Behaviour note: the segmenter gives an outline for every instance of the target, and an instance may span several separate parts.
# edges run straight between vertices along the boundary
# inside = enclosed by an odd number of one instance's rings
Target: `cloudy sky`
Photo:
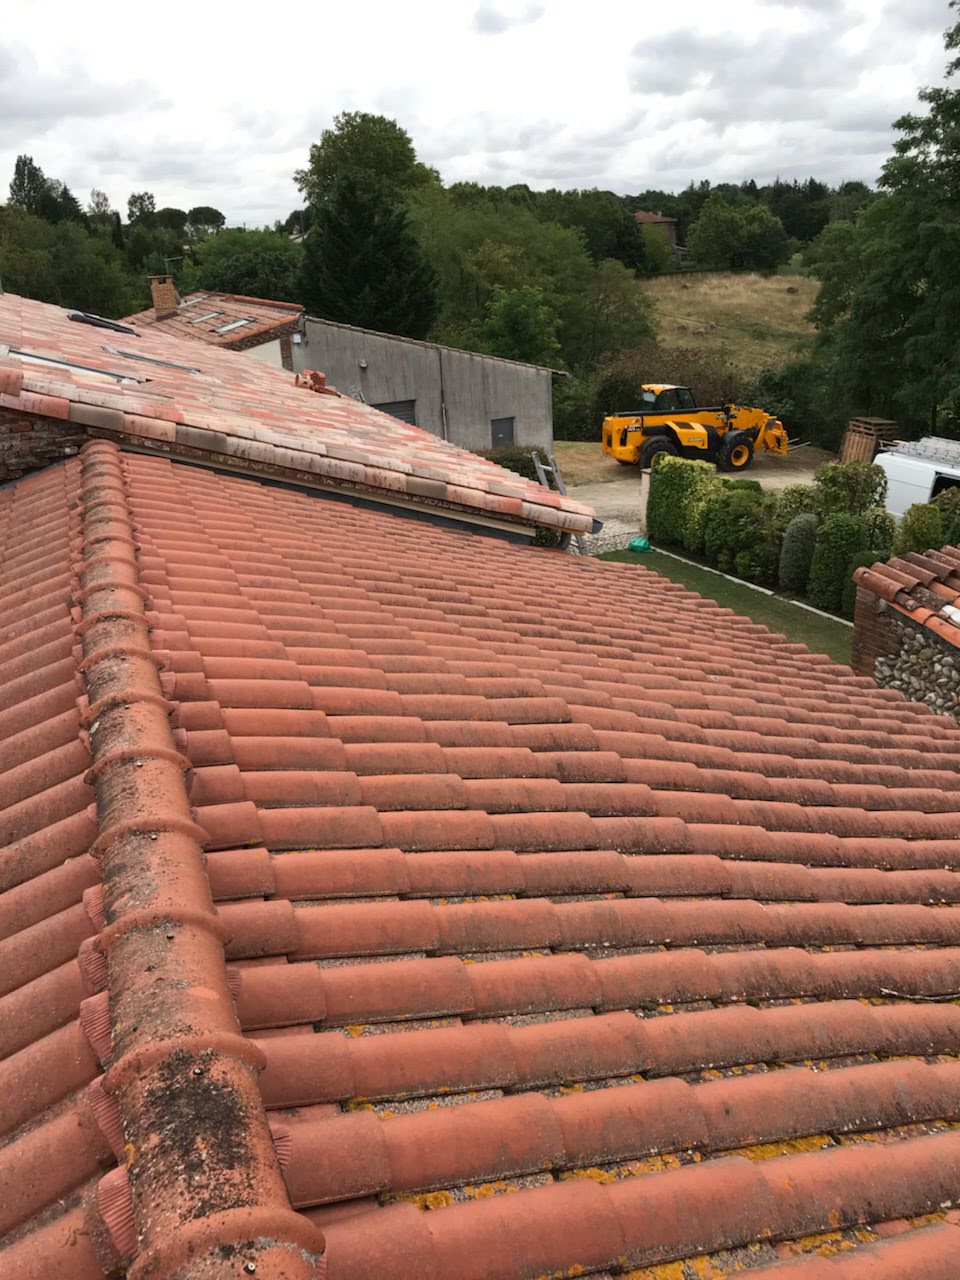
[[[300,204],[291,174],[338,110],[365,110],[393,116],[411,133],[421,159],[439,168],[444,179],[538,186],[598,186],[629,194],[652,186],[677,190],[695,177],[714,181],[803,177],[874,179],[891,146],[891,121],[915,104],[917,86],[941,81],[945,57],[941,36],[952,15],[945,0],[539,0],[358,0],[351,3],[258,4],[171,0],[146,7],[106,0],[4,0],[0,56],[0,194],[19,151],[31,154],[49,176],[63,178],[85,203],[91,186],[101,187],[122,210],[131,191],[151,189],[159,206],[216,205],[235,223],[265,224]]]

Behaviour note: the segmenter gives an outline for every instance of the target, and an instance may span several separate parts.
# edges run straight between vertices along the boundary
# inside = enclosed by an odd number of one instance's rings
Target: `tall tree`
[[[173,232],[179,236],[183,236],[185,232],[188,216],[184,210],[174,207],[163,207],[156,212],[156,224],[159,228]]]
[[[48,194],[48,184],[42,169],[33,160],[31,156],[21,154],[16,157],[13,179],[10,184],[10,202],[35,215],[42,216],[41,209]]]
[[[350,181],[355,187],[378,192],[383,197],[397,199],[410,190],[436,178],[436,174],[418,161],[410,136],[394,121],[384,116],[361,112],[345,112],[334,117],[333,128],[324,130],[319,142],[311,145],[308,166],[295,172],[295,181],[309,203],[317,207],[334,198],[340,182]]]
[[[417,338],[426,337],[437,313],[437,279],[412,233],[404,207],[386,201],[383,195],[346,178],[329,194],[318,210],[315,225],[306,237],[302,293],[307,308],[322,318]]]
[[[138,193],[132,193],[128,199],[128,219],[130,223],[138,222],[146,226],[152,225],[156,214],[156,206],[155,199],[152,193],[146,191]]]
[[[189,210],[186,219],[195,235],[207,235],[221,230],[225,225],[226,220],[224,214],[219,210],[210,206],[198,206]]]
[[[926,112],[906,114],[895,123],[899,136],[880,180],[886,194],[872,202],[842,236],[837,223],[823,244],[819,266],[823,283],[815,314],[821,328],[820,357],[837,398],[859,411],[895,416],[905,427],[935,429],[938,409],[960,410],[960,362],[956,336],[960,329],[960,90],[955,85],[960,59],[955,56],[947,66],[947,84],[919,92]],[[960,21],[946,31],[946,48],[955,54],[960,47]]]

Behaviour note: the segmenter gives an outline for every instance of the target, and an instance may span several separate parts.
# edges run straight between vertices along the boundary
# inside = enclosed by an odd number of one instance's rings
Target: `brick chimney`
[[[176,314],[180,301],[172,277],[168,275],[150,277],[152,297],[156,320],[161,320]]]

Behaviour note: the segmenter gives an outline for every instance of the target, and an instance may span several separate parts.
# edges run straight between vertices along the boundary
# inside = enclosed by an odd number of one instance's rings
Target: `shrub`
[[[719,486],[707,503],[703,519],[703,537],[705,553],[724,572],[736,567],[737,555],[755,550],[762,500],[752,491]]]
[[[867,548],[862,517],[841,512],[826,517],[818,530],[807,590],[808,601],[816,607],[837,611],[841,605],[847,568],[854,556]]]
[[[815,477],[817,507],[822,517],[841,513],[860,516],[869,508],[883,505],[887,491],[887,478],[882,468],[875,464],[863,462],[827,462],[816,468]]]
[[[876,550],[875,560],[886,561],[892,553],[896,527],[896,522],[893,516],[882,507],[871,507],[866,510],[863,516],[865,535],[868,546]]]
[[[941,512],[942,526],[942,545],[949,545],[956,546],[960,545],[960,486],[952,486],[942,491],[933,498],[933,502]]]
[[[480,452],[480,456],[486,458],[504,468],[521,475],[530,480],[537,481],[537,475],[532,456],[533,449],[512,445]],[[547,461],[544,451],[538,450],[543,462]]]
[[[796,516],[808,513],[813,513],[817,511],[817,491],[814,485],[794,483],[786,486],[780,490],[777,496],[778,516],[786,528]]]
[[[660,455],[652,469],[647,509],[647,532],[651,539],[683,546],[686,550],[695,551],[702,547],[702,519],[709,495],[719,487],[715,469],[710,463]]]
[[[765,584],[775,584],[782,543],[783,529],[777,514],[776,499],[774,495],[765,495],[756,509],[752,540],[748,546],[738,551],[734,557],[734,567],[738,575],[750,581]]]
[[[759,493],[764,492],[760,482],[754,479],[743,477],[727,478],[722,476],[721,483],[727,488],[747,490]]]
[[[941,509],[933,503],[917,503],[908,508],[901,521],[894,540],[894,550],[897,555],[903,555],[908,552],[923,552],[929,549],[938,549],[944,544]]]
[[[805,591],[813,559],[817,533],[817,517],[811,512],[806,512],[793,517],[787,525],[784,533],[778,569],[778,581],[781,588],[801,594]]]
[[[868,567],[888,557],[874,549],[858,553],[848,563],[841,601],[841,611],[846,618],[853,619],[855,610],[857,585],[853,579],[853,572],[860,567]]]

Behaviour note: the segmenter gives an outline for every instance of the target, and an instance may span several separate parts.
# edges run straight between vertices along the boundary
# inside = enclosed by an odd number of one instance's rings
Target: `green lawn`
[[[852,628],[804,609],[783,598],[766,595],[747,586],[732,582],[697,565],[680,561],[656,552],[644,554],[615,550],[598,558],[639,564],[724,606],[765,626],[772,631],[785,634],[791,641],[805,644],[813,651],[825,653],[838,662],[849,664],[852,644]]]

